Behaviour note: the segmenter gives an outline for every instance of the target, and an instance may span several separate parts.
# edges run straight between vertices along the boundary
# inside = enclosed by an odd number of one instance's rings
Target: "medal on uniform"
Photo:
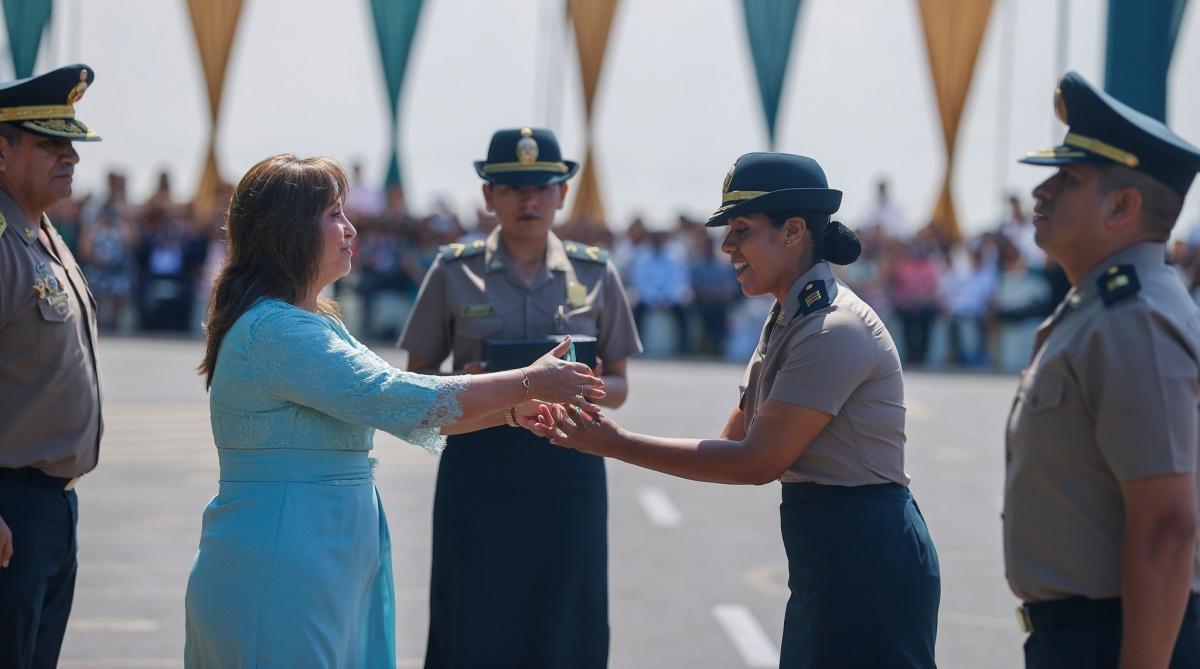
[[[582,307],[586,305],[587,296],[587,292],[585,288],[575,280],[569,280],[567,284],[567,303],[574,309]]]

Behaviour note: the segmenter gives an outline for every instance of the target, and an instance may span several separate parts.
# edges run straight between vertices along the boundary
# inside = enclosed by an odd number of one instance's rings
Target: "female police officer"
[[[450,438],[441,460],[434,503],[432,574],[426,667],[605,667],[608,653],[607,586],[607,503],[603,459],[553,447],[529,431],[499,427]],[[605,406],[618,407],[626,397],[625,359],[642,350],[619,276],[602,250],[559,240],[550,230],[577,164],[562,160],[556,139],[550,130],[525,128],[496,131],[485,160],[476,164],[488,210],[495,214],[500,225],[486,241],[445,247],[426,276],[400,346],[408,351],[410,371],[435,371],[450,353],[454,368],[476,373],[485,369],[484,342],[559,334],[590,335],[597,339],[597,372],[606,382]]]
[[[781,667],[933,667],[940,580],[937,555],[922,517],[908,489],[903,464],[905,410],[900,363],[891,337],[873,310],[833,276],[828,263],[847,264],[862,250],[854,234],[829,216],[839,208],[841,192],[829,189],[822,168],[810,158],[784,154],[750,153],[739,158],[725,180],[721,208],[708,220],[708,226],[730,225],[722,249],[730,255],[746,295],[773,294],[777,300],[747,370],[741,397],[718,440],[668,439],[629,433],[608,419],[577,415],[573,425],[537,426],[536,431],[563,445],[686,478],[716,482],[760,484],[782,480],[781,528],[789,562],[789,597],[781,655]]]

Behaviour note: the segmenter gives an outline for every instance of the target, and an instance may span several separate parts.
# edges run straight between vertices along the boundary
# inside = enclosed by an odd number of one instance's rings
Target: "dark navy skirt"
[[[425,664],[428,669],[514,667],[590,669],[606,667],[609,643],[607,569],[607,501],[604,459],[552,445],[522,429],[499,427],[451,437],[440,463],[434,503],[429,628]]]
[[[780,667],[787,669],[849,668],[933,669],[934,658],[940,590],[940,571],[937,553],[917,504],[906,487],[894,483],[853,487],[830,486],[807,483],[784,483],[780,509],[782,534],[788,558],[790,596],[786,610]]]

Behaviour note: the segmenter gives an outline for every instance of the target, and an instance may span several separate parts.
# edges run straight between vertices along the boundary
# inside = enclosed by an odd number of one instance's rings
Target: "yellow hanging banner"
[[[972,79],[977,57],[991,13],[992,0],[918,0],[925,35],[932,81],[936,92],[947,160],[942,190],[933,217],[934,223],[940,230],[954,238],[960,237],[951,189],[955,147],[959,125]]]
[[[215,204],[214,199],[220,184],[220,178],[215,151],[215,144],[223,87],[243,0],[187,0],[207,89],[210,109],[211,129],[204,172],[195,199],[197,210],[202,213],[209,212]]]
[[[618,0],[569,0],[568,6],[575,37],[580,63],[587,131],[586,153],[577,188],[572,213],[573,217],[589,217],[595,222],[604,222],[604,209],[595,172],[594,150],[591,131],[594,102],[607,45],[609,34]]]

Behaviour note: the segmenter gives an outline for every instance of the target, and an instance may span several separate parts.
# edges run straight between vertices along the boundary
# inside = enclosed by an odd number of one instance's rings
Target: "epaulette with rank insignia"
[[[0,214],[0,238],[2,238],[8,226],[7,221],[3,214]]]
[[[443,262],[450,262],[479,255],[486,250],[486,243],[482,240],[476,240],[468,244],[454,243],[440,247],[439,252]]]
[[[1108,268],[1097,280],[1101,298],[1106,306],[1110,306],[1123,299],[1136,294],[1140,291],[1140,283],[1134,265],[1115,265]]]
[[[802,315],[808,315],[831,304],[831,301],[824,281],[820,280],[816,280],[808,283],[801,292],[799,296],[799,308]]]
[[[610,254],[608,251],[596,246],[589,246],[570,241],[564,241],[564,251],[571,258],[603,264],[609,260]]]

